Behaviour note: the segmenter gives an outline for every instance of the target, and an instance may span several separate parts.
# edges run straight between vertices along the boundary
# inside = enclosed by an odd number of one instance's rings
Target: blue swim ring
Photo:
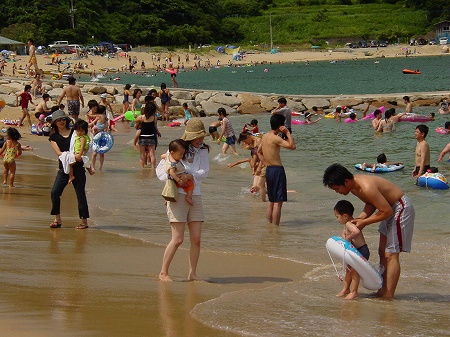
[[[93,138],[92,143],[91,141],[93,151],[97,153],[102,154],[108,152],[112,147],[114,143],[114,139],[112,135],[110,133],[106,132],[98,132]]]

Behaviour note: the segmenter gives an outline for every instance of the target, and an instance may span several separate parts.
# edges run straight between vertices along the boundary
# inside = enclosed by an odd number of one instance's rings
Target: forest
[[[279,45],[321,45],[327,40],[342,40],[355,38],[378,39],[394,41],[424,34],[434,29],[434,23],[450,19],[450,4],[448,0],[253,0],[178,0],[166,1],[144,0],[36,0],[32,1],[18,0],[4,0],[0,14],[0,35],[8,38],[25,42],[29,38],[34,39],[36,45],[46,45],[56,40],[67,40],[71,43],[88,44],[109,41],[116,43],[127,43],[132,45],[176,47],[183,47],[207,44],[241,44],[245,45],[268,44],[270,39],[269,25],[273,27],[273,42]]]

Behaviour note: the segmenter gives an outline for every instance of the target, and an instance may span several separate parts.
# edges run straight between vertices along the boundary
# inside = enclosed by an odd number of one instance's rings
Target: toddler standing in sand
[[[353,220],[354,206],[349,201],[341,200],[335,205],[334,210],[335,215],[339,223],[344,225],[342,233],[342,238],[351,242],[360,253],[368,260],[370,255],[369,250],[362,233],[351,220]],[[351,266],[347,266],[343,289],[335,295],[338,297],[344,297],[347,301],[358,297],[358,290],[360,279],[359,274]]]
[[[19,132],[16,128],[8,127],[6,134],[6,140],[0,150],[0,155],[3,155],[4,170],[3,177],[3,185],[7,185],[8,175],[10,176],[10,182],[9,186],[14,188],[14,180],[15,176],[16,168],[15,158],[22,154],[21,144],[17,141],[22,137]]]
[[[190,180],[183,184],[182,184],[180,179],[180,175],[185,174],[185,169],[180,160],[184,157],[185,151],[185,142],[181,139],[177,139],[170,142],[169,147],[169,153],[161,156],[165,159],[165,165],[164,170],[169,174],[170,178],[174,180],[178,188],[182,188],[187,193],[185,199],[192,207],[193,205],[193,201],[192,197],[194,188],[194,184],[193,180]]]

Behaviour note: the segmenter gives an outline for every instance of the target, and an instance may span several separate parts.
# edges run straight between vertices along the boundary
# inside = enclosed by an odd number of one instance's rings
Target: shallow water
[[[310,270],[301,282],[279,285],[265,289],[231,293],[197,306],[193,313],[195,318],[212,327],[255,336],[304,336],[343,335],[350,324],[370,336],[397,334],[413,336],[442,336],[447,334],[450,275],[447,209],[448,191],[431,190],[415,186],[410,175],[413,165],[415,144],[413,123],[399,123],[396,133],[376,135],[371,131],[369,121],[355,124],[336,123],[332,120],[324,120],[312,126],[294,126],[294,136],[297,146],[296,151],[282,151],[288,178],[289,199],[283,207],[281,228],[266,225],[264,217],[265,205],[247,192],[251,182],[250,170],[237,167],[230,169],[225,166],[240,157],[219,157],[219,146],[206,140],[211,146],[211,173],[202,188],[207,220],[203,232],[203,249],[207,251],[256,255],[288,260],[309,266]],[[321,181],[323,170],[332,162],[339,162],[356,172],[352,165],[365,161],[372,162],[380,152],[385,152],[389,160],[405,162],[406,169],[382,176],[398,184],[412,200],[417,212],[412,254],[401,254],[402,274],[397,292],[398,301],[386,303],[366,298],[369,291],[361,289],[361,299],[351,304],[333,296],[341,287],[324,247],[327,238],[341,232],[331,209],[338,200],[345,198],[353,202],[358,213],[362,208],[361,202],[353,196],[341,196],[324,187]],[[153,175],[151,170],[137,171],[137,155],[129,147],[108,154],[105,172],[99,174],[89,186],[89,201],[94,210],[96,227],[117,234],[161,245],[168,244],[169,230],[160,192],[163,186]],[[450,138],[433,131],[448,118],[439,116],[437,121],[428,123],[432,161],[444,175],[449,176],[450,163],[436,163],[437,155]],[[378,240],[377,225],[365,229],[365,235],[372,253],[372,262],[377,264],[376,253]],[[163,127],[163,135],[158,152],[166,148],[169,140],[180,135],[182,131]],[[268,115],[258,115],[260,130],[268,130]],[[248,120],[247,116],[230,117],[236,129]],[[130,136],[121,134],[119,142],[126,143]],[[213,119],[204,119],[206,126]],[[248,151],[239,150],[244,156]],[[424,108],[423,113],[433,110]]]
[[[288,94],[328,95],[349,94],[374,94],[443,91],[448,89],[448,82],[450,71],[448,64],[450,55],[432,57],[406,57],[378,59],[379,63],[375,63],[374,59],[338,61],[331,63],[327,61],[317,61],[308,63],[300,62],[280,64],[269,64],[252,67],[231,67],[213,68],[208,71],[202,70],[180,72],[177,76],[177,80],[181,88],[249,92]],[[135,84],[146,87],[153,86],[159,87],[161,82],[165,82],[170,86],[170,75],[164,72],[144,75],[116,74],[100,78],[96,83]],[[404,68],[419,69],[422,75],[405,75],[401,72]],[[81,76],[83,81],[89,81],[89,76]],[[120,81],[110,82],[117,76],[121,77]]]
[[[402,335],[409,336],[448,336],[450,271],[449,262],[448,192],[416,187],[409,173],[414,165],[414,123],[399,123],[396,133],[377,135],[370,129],[370,122],[347,124],[325,119],[314,125],[293,125],[296,151],[282,151],[282,159],[287,172],[289,195],[283,207],[281,228],[267,225],[265,219],[265,204],[249,194],[252,179],[248,168],[236,167],[230,170],[226,164],[247,156],[249,151],[238,150],[241,156],[220,156],[220,146],[206,138],[205,142],[211,146],[210,159],[211,169],[209,177],[202,186],[206,218],[202,235],[202,253],[217,253],[239,257],[255,256],[281,262],[290,261],[307,271],[302,280],[291,282],[281,282],[256,289],[235,291],[197,305],[192,312],[196,320],[212,328],[249,336],[345,336],[351,331],[359,331],[368,336]],[[325,248],[326,239],[341,232],[332,210],[337,201],[345,198],[354,203],[357,214],[362,208],[362,203],[353,196],[340,196],[322,185],[322,173],[330,163],[339,162],[354,172],[353,165],[364,161],[373,162],[381,151],[387,154],[388,160],[405,162],[406,169],[382,175],[400,186],[411,199],[416,209],[416,220],[412,252],[401,254],[402,273],[394,302],[385,302],[368,298],[369,291],[361,288],[360,300],[345,301],[334,296],[341,287]],[[163,183],[158,181],[151,169],[140,170],[138,155],[132,148],[133,129],[119,122],[114,148],[106,155],[104,170],[88,178],[87,190],[92,223],[96,229],[118,238],[132,238],[156,246],[164,247],[170,239],[170,230],[161,194]],[[48,213],[30,202],[32,192],[47,198],[54,175],[42,175],[39,171],[56,169],[56,162],[23,157],[34,165],[18,165],[17,191],[11,194],[4,190],[2,196],[2,206],[20,205],[25,211],[23,221],[41,227],[40,218],[49,218]],[[432,162],[445,175],[450,177],[450,162],[436,163],[439,152],[449,140],[450,136],[437,133],[433,130],[448,120],[448,116],[438,116],[436,121],[428,123]],[[103,269],[112,264],[110,252],[105,252],[103,259],[98,262],[98,275],[82,275],[100,290],[108,289],[114,300],[116,284],[102,284]],[[164,152],[170,140],[181,136],[183,129],[160,126],[162,136],[157,151],[158,155]],[[371,263],[377,263],[378,225],[366,227],[364,233],[372,254]],[[141,277],[143,256],[130,262],[130,274],[134,283],[144,282]],[[184,279],[186,263],[178,258],[170,270],[176,280]],[[66,239],[58,244],[63,251],[83,249],[79,237],[75,243]],[[206,274],[200,259],[198,274],[220,285],[226,283],[228,279]],[[75,208],[64,203],[63,213],[69,217],[64,226],[74,226]],[[230,120],[237,131],[249,120],[250,116],[232,116]],[[260,130],[268,130],[269,114],[258,115]],[[285,276],[262,264],[261,269],[276,279]],[[5,274],[6,279],[20,287],[22,276]],[[160,265],[157,260],[149,274],[158,275]],[[120,241],[108,239],[119,248],[125,244]],[[427,114],[436,108],[421,108],[420,112]],[[35,221],[25,217],[30,211],[34,212]],[[115,300],[126,302],[133,294]],[[164,315],[158,309],[151,307],[152,313]],[[206,127],[214,118],[203,118]],[[225,267],[232,270],[244,267],[237,265]],[[145,306],[146,294],[137,310]],[[135,331],[135,335],[146,335],[146,331]],[[178,289],[175,293],[182,297],[184,290]],[[154,317],[148,323],[158,325]],[[210,287],[197,283],[196,287]],[[6,242],[10,233],[4,233]],[[55,247],[49,246],[51,254]]]

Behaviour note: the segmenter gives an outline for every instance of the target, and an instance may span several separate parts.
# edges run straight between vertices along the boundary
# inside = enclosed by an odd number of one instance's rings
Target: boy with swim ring
[[[386,155],[383,153],[377,156],[377,163],[372,165],[372,167],[371,172],[375,172],[375,169],[378,168],[386,168],[392,165],[401,165],[404,163],[400,162],[388,162],[387,159]],[[371,166],[364,162],[361,166],[361,170],[365,170],[367,166]]]
[[[347,200],[341,200],[334,206],[334,213],[339,223],[343,225],[342,238],[352,243],[354,247],[358,250],[367,261],[370,257],[370,253],[361,230],[352,223],[354,210],[354,206]],[[355,269],[348,265],[346,271],[343,289],[335,295],[338,297],[343,297],[347,300],[351,300],[358,297],[358,289],[360,280],[360,276]]]

